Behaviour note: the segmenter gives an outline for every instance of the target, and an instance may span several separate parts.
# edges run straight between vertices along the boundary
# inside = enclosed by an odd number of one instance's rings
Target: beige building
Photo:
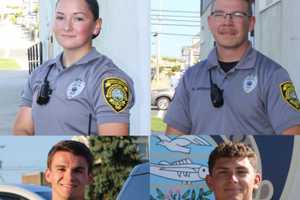
[[[200,33],[196,35],[193,37],[191,46],[187,46],[183,47],[181,53],[182,51],[182,57],[184,61],[183,69],[187,69],[186,68],[195,64],[200,61]]]
[[[46,180],[44,174],[44,172],[35,172],[31,173],[27,173],[22,176],[22,183],[26,184],[43,185],[49,185]]]

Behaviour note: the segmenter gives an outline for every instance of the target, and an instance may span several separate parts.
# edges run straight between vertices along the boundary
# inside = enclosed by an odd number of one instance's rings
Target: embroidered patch
[[[68,86],[67,91],[67,98],[70,99],[74,98],[74,97],[79,95],[83,90],[85,87],[86,83],[80,79],[77,79],[74,81]]]
[[[300,103],[297,97],[294,85],[293,84],[291,81],[287,81],[280,84],[280,88],[283,99],[291,106],[298,111],[300,111]]]
[[[123,80],[118,78],[107,78],[102,81],[102,88],[105,99],[108,105],[110,105],[116,112],[120,112],[124,110],[128,105],[129,91],[127,83]]]
[[[248,75],[244,80],[243,84],[243,88],[246,93],[249,93],[255,89],[257,85],[257,76],[255,75]]]

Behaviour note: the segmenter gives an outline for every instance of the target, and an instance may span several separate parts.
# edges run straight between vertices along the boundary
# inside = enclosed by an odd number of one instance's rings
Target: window
[[[30,200],[28,199],[23,197],[16,194],[11,193],[7,193],[1,192],[0,195],[0,200]]]
[[[201,0],[201,4],[199,5],[201,5],[201,9],[200,11],[201,17],[203,15],[209,6],[211,4],[212,0]]]

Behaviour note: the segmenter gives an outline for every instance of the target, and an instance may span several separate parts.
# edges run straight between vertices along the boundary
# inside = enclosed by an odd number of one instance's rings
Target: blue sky
[[[45,170],[47,157],[48,152],[53,145],[59,141],[66,139],[71,139],[70,137],[42,136],[27,137],[7,136],[1,136],[0,143],[0,159],[2,162],[2,167],[0,170],[0,184],[3,180],[7,183],[21,183],[21,178],[22,174]]]
[[[162,56],[166,56],[179,57],[181,56],[181,47],[184,46],[191,45],[192,42],[191,37],[175,36],[162,35],[160,41],[160,51]],[[160,7],[160,1],[162,10],[170,10],[191,11],[198,12],[198,16],[200,16],[200,0],[151,0],[151,6],[152,10],[154,9],[158,10]],[[200,27],[182,27],[166,26],[162,26],[161,31],[164,32],[173,33],[186,34],[190,34],[194,35],[200,33]],[[156,54],[156,39],[152,35],[151,40],[151,54],[154,55]],[[158,26],[152,25],[152,32],[158,31]],[[199,19],[193,19],[198,21]],[[154,14],[152,11],[151,14]],[[156,11],[155,14],[158,14]],[[195,16],[195,14],[192,15]],[[182,23],[184,22],[179,22]]]

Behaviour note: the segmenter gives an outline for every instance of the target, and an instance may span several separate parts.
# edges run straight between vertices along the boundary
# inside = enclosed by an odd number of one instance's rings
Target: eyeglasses
[[[244,20],[246,16],[247,17],[250,17],[247,13],[238,11],[233,12],[229,13],[228,13],[221,11],[215,11],[211,13],[211,16],[213,16],[215,20],[220,21],[225,20],[228,15],[230,19],[235,22],[240,22]]]

